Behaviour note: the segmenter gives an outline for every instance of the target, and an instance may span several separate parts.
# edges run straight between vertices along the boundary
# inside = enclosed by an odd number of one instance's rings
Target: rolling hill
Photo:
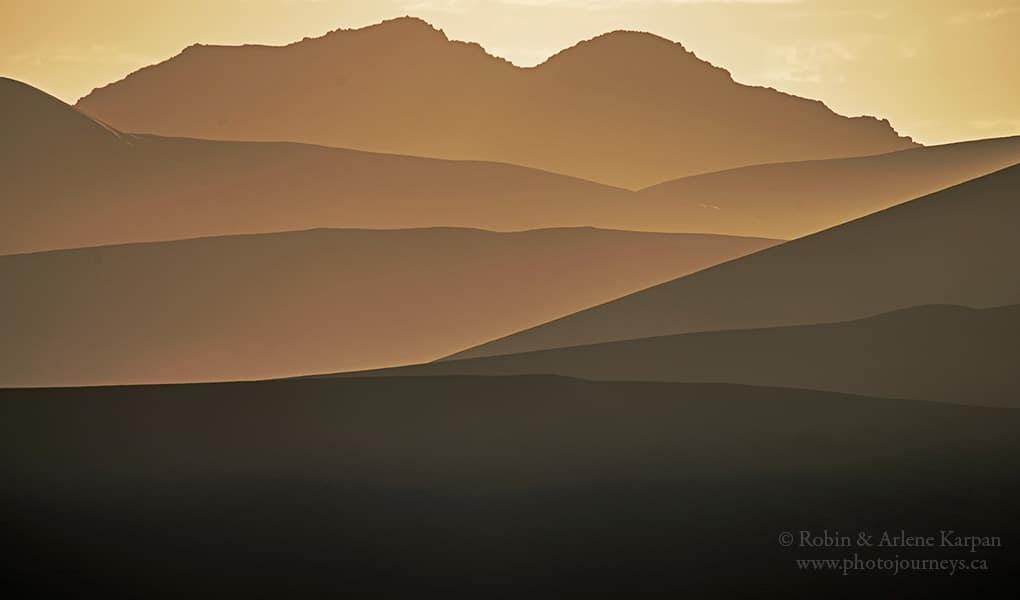
[[[327,230],[221,237],[0,256],[0,280],[5,291],[0,297],[0,386],[52,386],[255,379],[422,362],[548,320],[774,244],[769,240],[696,235],[639,233],[588,229],[556,229],[511,233],[439,228],[412,230]]]
[[[595,380],[699,382],[716,382],[775,387],[800,388],[874,396],[950,402],[975,405],[1020,407],[1020,379],[1016,373],[1020,360],[1020,305],[979,310],[956,306],[927,306],[910,308],[855,321],[809,325],[683,334],[472,359],[448,361],[355,374],[349,376],[492,375],[552,374]]]
[[[1020,136],[972,141],[911,149],[872,156],[759,165],[678,179],[639,191],[635,205],[649,214],[669,214],[671,222],[686,224],[687,231],[733,235],[751,235],[795,239],[986,174],[1020,163]]]
[[[494,163],[434,160],[285,143],[218,142],[121,133],[26,85],[0,77],[0,122],[6,134],[0,141],[0,170],[6,192],[0,204],[0,254],[89,246],[328,227],[369,228],[469,227],[505,231],[553,227],[581,227],[674,232],[766,232],[795,235],[891,205],[931,190],[979,176],[1020,159],[1020,139],[986,140],[940,147],[919,148],[867,158],[760,166],[690,178],[636,193],[545,172]]]
[[[561,173],[622,187],[639,188],[683,176],[753,164],[874,154],[916,146],[909,138],[898,135],[887,121],[866,117],[847,118],[834,113],[823,104],[765,88],[735,84],[728,72],[701,60],[677,43],[646,33],[616,31],[579,43],[533,68],[521,68],[489,55],[479,45],[453,41],[420,19],[402,18],[357,30],[341,30],[281,47],[193,45],[165,62],[137,71],[123,80],[95,90],[77,103],[79,109],[124,131],[222,140],[291,141],[388,153],[505,162]]]
[[[1020,241],[1014,226],[1020,217],[1020,166],[1014,166],[824,231],[622,298],[456,354],[452,358],[467,358],[702,331],[745,329],[849,320],[924,304],[952,304],[980,308],[1020,303],[1020,279],[1014,276],[1020,255]]]
[[[5,134],[0,140],[0,173],[6,186],[0,208],[0,254],[85,246],[330,227],[393,228],[456,226],[501,229],[526,229],[558,225],[584,225],[610,220],[628,204],[629,193],[588,182],[513,166],[490,163],[445,161],[384,155],[295,144],[211,142],[120,133],[36,89],[16,81],[0,78],[0,122]]]

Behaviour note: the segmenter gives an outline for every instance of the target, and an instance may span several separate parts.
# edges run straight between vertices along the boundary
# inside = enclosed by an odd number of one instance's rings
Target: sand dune
[[[368,153],[295,144],[226,143],[121,134],[85,116],[45,93],[13,80],[0,78],[0,122],[5,134],[0,140],[0,171],[5,187],[0,209],[0,253],[28,252],[61,248],[188,238],[200,236],[268,232],[326,227],[393,228],[437,226],[462,226],[504,230],[604,223],[623,210],[631,196],[621,190],[530,169],[490,163],[444,161]]]
[[[8,587],[27,586],[29,597],[65,597],[101,587],[104,597],[180,598],[197,588],[221,597],[324,597],[343,589],[370,589],[381,597],[413,597],[428,589],[456,598],[563,597],[577,591],[588,597],[807,598],[872,595],[877,588],[895,597],[998,597],[1018,584],[1008,565],[1016,562],[1020,525],[1011,516],[1020,497],[1020,411],[803,391],[702,384],[594,382],[536,376],[331,379],[206,385],[0,391],[0,500]],[[863,558],[986,559],[992,569],[977,574],[862,572],[799,573],[793,559],[843,557],[841,549],[783,548],[775,541],[783,530],[840,531],[937,533],[949,527],[963,535],[1000,535],[1003,548],[852,548]]]
[[[250,379],[368,368],[425,361],[619,296],[773,244],[767,240],[694,235],[636,233],[589,229],[556,229],[507,234],[450,228],[395,231],[329,230],[213,238],[0,256],[0,280],[5,291],[0,297],[0,386],[42,386]]]
[[[897,134],[888,122],[869,117],[845,118],[820,103],[765,88],[736,84],[725,70],[704,62],[676,43],[650,34],[618,31],[589,40],[561,52],[538,67],[523,69],[487,54],[479,45],[449,41],[444,33],[417,19],[403,18],[356,30],[341,30],[286,46],[191,46],[175,57],[92,92],[77,103],[80,109],[125,131],[215,139],[303,142],[381,152],[458,159],[492,160],[539,168],[623,187],[638,188],[687,175],[759,163],[873,154],[911,147],[914,142]]]
[[[1020,217],[1020,166],[1015,166],[780,246],[778,246],[459,353],[454,357],[467,358],[692,332],[766,327],[848,320],[923,304],[955,304],[978,308],[1020,303],[1020,278],[1014,277],[1020,254],[1020,240],[1014,227]]]
[[[685,178],[660,184],[641,191],[635,204],[650,214],[668,211],[673,222],[685,224],[687,231],[736,235],[753,235],[790,239],[801,237],[1012,165],[1020,163],[1020,136],[918,148],[865,157],[761,165]]]
[[[507,231],[551,227],[582,227],[675,232],[730,231],[753,235],[756,230],[794,235],[886,207],[929,190],[980,175],[1020,159],[1018,139],[992,140],[912,150],[861,159],[769,165],[682,180],[636,193],[540,171],[494,163],[434,160],[285,143],[217,142],[119,133],[29,86],[0,77],[0,119],[8,135],[0,140],[0,173],[7,187],[0,208],[0,254],[111,244],[328,227],[393,228],[452,226]]]
[[[963,404],[1020,407],[1020,380],[1016,373],[1020,360],[1020,305],[979,310],[956,306],[920,306],[860,320],[825,324],[684,334],[500,356],[450,361],[390,369],[351,376],[466,375],[506,375],[551,374],[595,380],[698,382],[719,382],[776,387],[801,388],[886,397],[953,402]]]

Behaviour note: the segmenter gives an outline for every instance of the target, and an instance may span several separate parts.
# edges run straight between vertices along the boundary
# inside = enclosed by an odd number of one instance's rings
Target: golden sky
[[[798,95],[820,99],[842,115],[870,114],[888,118],[898,130],[926,144],[1020,133],[1020,0],[87,0],[0,0],[0,74],[27,82],[71,102],[97,86],[113,81],[140,67],[169,58],[191,43],[286,43],[340,28],[358,27],[405,14],[423,17],[455,39],[479,42],[491,52],[521,65],[533,65],[577,41],[617,28],[649,31],[680,42],[703,58],[730,70],[738,82],[775,87]]]

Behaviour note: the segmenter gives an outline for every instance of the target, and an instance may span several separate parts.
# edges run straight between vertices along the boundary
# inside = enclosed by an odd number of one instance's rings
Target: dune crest
[[[738,260],[732,261],[457,354],[453,358],[468,358],[683,333],[843,321],[923,304],[953,304],[980,308],[1020,303],[1020,278],[1013,276],[1020,256],[1020,241],[1014,227],[1020,216],[1020,164]]]
[[[446,361],[363,373],[351,373],[346,376],[486,375],[491,376],[548,374],[604,381],[712,382],[760,386],[808,389],[882,397],[949,402],[972,405],[1020,407],[1020,381],[1015,374],[1020,359],[1020,305],[981,309],[941,305],[913,307],[858,320],[834,323],[682,334],[471,359]]]

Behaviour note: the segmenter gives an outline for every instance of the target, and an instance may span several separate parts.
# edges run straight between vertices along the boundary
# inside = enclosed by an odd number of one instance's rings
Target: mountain
[[[0,503],[5,589],[20,598],[74,597],[84,592],[107,598],[179,598],[193,588],[222,597],[329,597],[338,589],[370,589],[381,598],[415,597],[423,590],[441,590],[443,598],[571,597],[569,589],[585,597],[818,598],[868,598],[877,590],[896,598],[1014,597],[1018,583],[1013,569],[1020,552],[1009,540],[1020,538],[1015,512],[1020,496],[1020,411],[792,390],[701,384],[578,381],[556,376],[327,379],[218,384],[0,391]],[[782,547],[782,532],[846,535],[938,535],[948,528],[960,536],[996,536],[1002,547],[864,548]],[[988,571],[941,573],[926,564],[900,571],[841,571],[855,551],[861,560],[986,561]],[[795,560],[836,559],[837,569],[803,574]]]
[[[687,231],[736,235],[754,235],[790,239],[801,237],[980,176],[1020,163],[1020,136],[917,148],[864,157],[759,165],[679,179],[641,190],[634,204],[647,214],[668,213],[673,222],[685,224]]]
[[[553,374],[595,380],[701,382],[718,382],[760,386],[812,389],[872,396],[952,402],[979,405],[1020,407],[1020,379],[1015,375],[1020,358],[1020,305],[979,310],[956,306],[931,306],[915,307],[855,321],[783,327],[684,334],[555,349],[518,354],[449,361],[389,369],[350,376],[493,375]]]
[[[0,329],[5,335],[0,349],[0,386],[53,386],[253,379],[368,368],[425,361],[548,320],[774,244],[768,240],[699,235],[637,233],[589,229],[554,229],[514,233],[443,228],[412,230],[327,230],[210,238],[0,256]]]
[[[849,320],[907,307],[928,304],[954,304],[979,308],[1020,303],[1020,279],[1014,276],[1020,255],[1020,240],[1014,227],[1020,216],[1020,166],[1014,166],[806,237],[690,275],[456,354],[458,359],[702,331],[755,328]]]
[[[479,45],[448,40],[445,34],[417,18],[399,18],[361,29],[337,31],[281,47],[195,45],[163,63],[145,68],[80,99],[77,108],[124,131],[225,140],[293,141],[387,153],[505,162],[552,171],[622,187],[639,188],[679,177],[752,164],[873,154],[916,146],[909,138],[898,135],[886,121],[868,117],[847,118],[836,114],[820,102],[734,82],[728,72],[701,60],[677,43],[647,33],[616,31],[579,43],[534,68],[521,68],[487,54]]]

